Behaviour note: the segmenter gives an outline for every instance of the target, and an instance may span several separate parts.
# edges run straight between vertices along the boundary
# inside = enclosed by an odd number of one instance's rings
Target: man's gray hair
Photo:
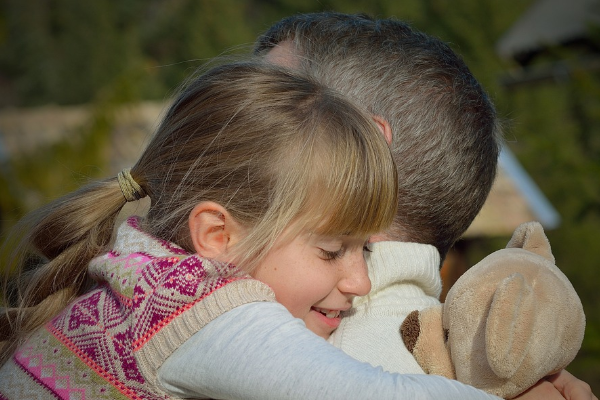
[[[395,227],[388,233],[397,240],[434,244],[443,258],[451,246],[466,230],[483,205],[494,181],[499,151],[500,131],[493,104],[461,58],[446,44],[440,40],[413,29],[409,25],[394,19],[375,20],[365,15],[348,15],[334,12],[296,15],[282,20],[273,26],[257,40],[255,54],[264,55],[280,42],[291,42],[302,71],[315,77],[324,84],[341,92],[371,113],[388,121],[392,130],[392,148],[398,170],[399,184],[399,203]]]

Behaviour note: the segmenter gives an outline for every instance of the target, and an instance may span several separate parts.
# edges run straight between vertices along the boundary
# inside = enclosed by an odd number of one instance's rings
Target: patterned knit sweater
[[[140,230],[138,217],[132,217],[120,227],[113,250],[91,261],[88,270],[91,277],[98,282],[95,288],[77,299],[48,323],[36,331],[0,369],[0,399],[172,399],[157,383],[156,371],[175,349],[214,318],[239,305],[257,301],[275,301],[274,294],[268,286],[251,278],[231,265],[218,263],[189,254],[174,244],[156,239]]]

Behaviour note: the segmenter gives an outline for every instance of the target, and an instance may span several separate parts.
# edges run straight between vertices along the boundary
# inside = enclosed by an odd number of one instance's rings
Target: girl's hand
[[[577,378],[565,370],[562,370],[556,374],[552,375],[541,380],[531,388],[514,399],[523,400],[533,400],[537,399],[544,400],[598,400],[598,398],[593,394],[589,385],[585,382]]]

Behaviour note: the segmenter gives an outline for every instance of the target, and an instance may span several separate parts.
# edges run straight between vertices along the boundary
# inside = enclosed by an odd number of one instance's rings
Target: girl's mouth
[[[340,315],[340,310],[332,310],[315,307],[312,307],[312,309],[318,312],[326,317],[331,319],[336,318],[338,318]]]

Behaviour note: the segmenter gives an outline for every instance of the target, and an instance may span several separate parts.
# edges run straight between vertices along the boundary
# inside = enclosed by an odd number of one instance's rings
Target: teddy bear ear
[[[409,313],[401,325],[400,329],[400,333],[403,339],[405,345],[409,352],[412,354],[420,334],[420,328],[419,311],[416,310]]]
[[[521,248],[539,255],[550,261],[551,263],[555,264],[555,259],[552,253],[550,244],[544,232],[542,225],[538,222],[528,222],[522,224],[517,227],[506,247],[507,248]]]
[[[533,333],[533,321],[535,310],[535,300],[532,288],[520,273],[514,273],[502,281],[494,294],[487,319],[485,331],[486,354],[490,367],[498,377],[505,379],[511,378],[519,368],[528,352]]]

